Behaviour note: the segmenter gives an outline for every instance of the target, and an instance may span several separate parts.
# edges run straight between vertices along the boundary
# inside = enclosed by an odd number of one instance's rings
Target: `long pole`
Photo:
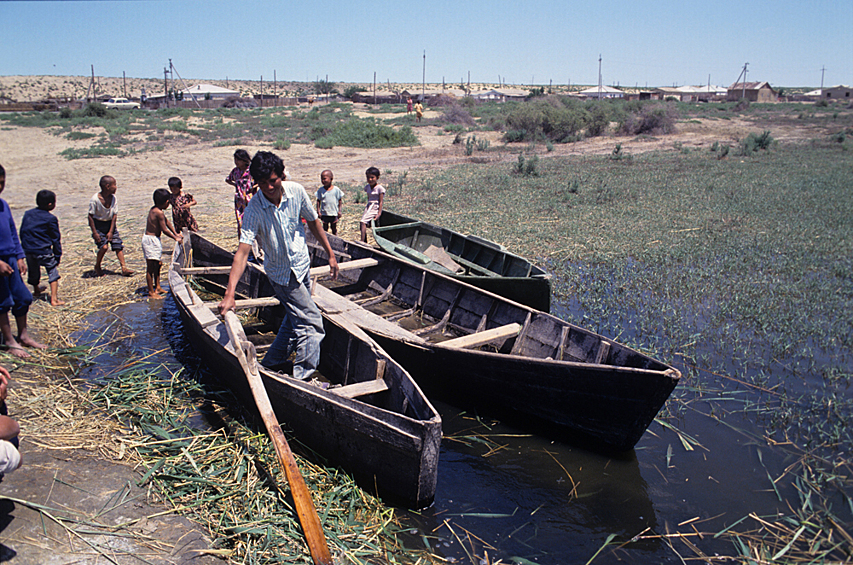
[[[257,368],[254,346],[249,342],[243,342],[243,331],[239,321],[233,311],[227,311],[223,317],[232,346],[248,381],[259,412],[272,441],[280,463],[284,470],[312,559],[315,564],[332,565],[333,561],[309,490],[300,472],[292,452],[282,431]]]
[[[425,51],[424,49],[423,57],[423,61],[422,82],[422,93],[421,102],[423,103],[425,100],[425,62],[426,58]]]
[[[376,85],[376,72],[374,72],[373,86],[374,104],[375,106],[377,104]]]
[[[278,103],[277,88],[277,81],[276,72],[274,69],[274,82],[273,80],[274,86],[274,93],[275,107],[277,107],[278,106],[277,101]]]
[[[742,93],[742,99],[745,98],[745,92],[747,80],[747,70],[748,62],[744,64],[743,72]]]
[[[164,94],[165,102],[167,109],[169,106],[168,82],[168,68],[164,67]]]
[[[598,99],[601,100],[602,96],[602,81],[601,66],[602,60],[601,55],[600,53],[599,59],[599,63],[598,84]]]

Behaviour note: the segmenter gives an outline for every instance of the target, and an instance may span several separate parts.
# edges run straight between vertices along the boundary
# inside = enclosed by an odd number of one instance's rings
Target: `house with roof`
[[[573,94],[573,95],[585,98],[593,99],[598,98],[624,98],[624,92],[616,88],[603,85],[601,87],[595,86],[582,90]]]
[[[827,88],[821,90],[821,99],[829,101],[843,101],[850,102],[853,98],[853,90],[850,86],[842,85],[838,85],[833,87]]]
[[[185,100],[190,100],[194,97],[199,100],[224,100],[233,97],[240,97],[240,92],[209,84],[198,84],[183,90],[179,91]]]
[[[728,87],[726,101],[738,101],[744,98],[749,101],[762,103],[767,102],[778,102],[778,93],[766,82],[759,82],[735,83]]]
[[[504,88],[493,88],[485,90],[477,91],[471,93],[471,97],[479,101],[492,101],[503,102],[511,100],[524,100],[529,96],[530,92],[527,90],[516,89],[503,87]]]

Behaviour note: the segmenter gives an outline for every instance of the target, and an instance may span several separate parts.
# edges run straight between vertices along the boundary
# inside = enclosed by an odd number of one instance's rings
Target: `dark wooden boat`
[[[360,329],[343,321],[324,318],[326,335],[322,343],[319,373],[309,382],[261,367],[260,372],[277,417],[301,443],[351,474],[368,490],[375,491],[390,502],[420,509],[431,504],[435,495],[442,419],[407,372]],[[197,234],[189,234],[184,244],[176,247],[168,274],[170,289],[182,317],[185,331],[200,355],[249,406],[255,405],[224,323],[215,310],[215,302],[204,303],[186,281],[186,277],[197,276],[196,282],[208,288],[224,290],[233,256]],[[267,322],[267,328],[274,332],[281,323],[281,308],[272,296],[273,292],[262,267],[249,263],[237,289],[239,309],[257,307],[257,318]],[[246,332],[259,351],[265,350],[261,333],[248,328]]]
[[[511,253],[499,244],[470,235],[464,235],[448,229],[384,210],[378,221],[373,223],[372,231],[374,239],[382,250],[398,258],[415,263],[515,301],[546,312],[550,311],[550,275],[523,257]]]
[[[384,349],[407,368],[428,394],[436,394],[459,406],[477,406],[489,411],[515,414],[522,423],[538,423],[545,433],[579,439],[586,445],[609,450],[629,450],[636,444],[680,379],[679,371],[657,360],[586,329],[425,268],[398,259],[361,243],[351,242],[329,235],[329,240],[340,261],[374,258],[378,265],[340,272],[339,281],[319,280],[314,289],[315,300],[327,314],[349,320],[366,330]],[[314,265],[327,262],[324,250],[311,243]]]

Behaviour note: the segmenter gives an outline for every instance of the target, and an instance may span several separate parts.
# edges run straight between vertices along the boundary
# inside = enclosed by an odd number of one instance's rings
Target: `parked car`
[[[104,106],[109,108],[128,109],[136,109],[140,108],[140,103],[131,101],[126,98],[118,97],[120,98],[112,98],[104,102]]]

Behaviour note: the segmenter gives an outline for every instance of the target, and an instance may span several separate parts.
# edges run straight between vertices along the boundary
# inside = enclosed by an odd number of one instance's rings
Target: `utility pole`
[[[601,66],[602,60],[601,55],[600,53],[599,59],[599,63],[598,84],[598,99],[601,100],[602,96],[602,81]]]
[[[169,103],[168,82],[168,68],[164,67],[164,89],[165,103],[167,108],[169,107]]]
[[[425,100],[425,62],[426,58],[425,51],[424,49],[423,56],[423,61],[422,82],[422,93],[421,102],[423,103]]]
[[[264,100],[264,96],[263,91],[264,93],[263,86],[263,77],[261,74],[260,79],[260,104],[261,108],[263,108]]]
[[[747,70],[748,62],[744,64],[743,72],[742,95],[742,99],[745,98],[745,93],[747,78]]]
[[[376,72],[374,72],[373,86],[374,102],[374,106],[377,102],[376,91]]]
[[[123,87],[124,97],[127,98],[126,79],[126,75],[124,70],[123,73]]]
[[[824,82],[824,77],[825,67],[822,66],[821,71],[821,91],[823,90]]]
[[[274,68],[274,106],[276,107],[278,106],[277,101],[278,101],[277,92],[277,82],[276,71]]]

